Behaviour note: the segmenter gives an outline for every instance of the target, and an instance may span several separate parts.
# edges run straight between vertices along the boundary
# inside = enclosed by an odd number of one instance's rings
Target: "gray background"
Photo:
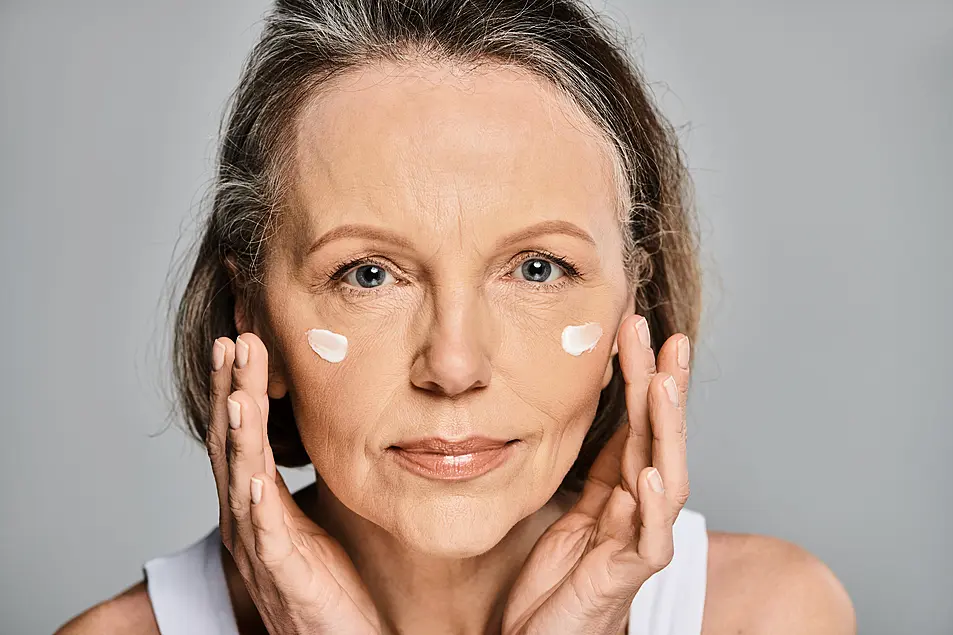
[[[690,420],[691,507],[707,514],[711,528],[771,534],[798,542],[828,562],[855,601],[861,633],[953,633],[953,427],[951,389],[953,122],[953,2],[652,2],[641,0],[602,7],[628,32],[667,113],[680,127],[696,183],[709,285]],[[70,616],[139,580],[141,562],[192,543],[218,521],[215,494],[204,451],[174,427],[163,432],[168,406],[160,390],[168,375],[161,301],[171,260],[194,235],[196,207],[209,176],[218,116],[260,26],[265,1],[61,2],[5,2],[0,13],[0,223],[0,332],[3,336],[0,387],[0,632],[14,634],[49,633]]]

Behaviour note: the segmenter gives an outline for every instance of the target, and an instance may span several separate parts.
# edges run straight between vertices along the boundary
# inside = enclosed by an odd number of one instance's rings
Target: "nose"
[[[462,289],[434,303],[433,318],[425,345],[415,359],[411,371],[411,381],[415,387],[452,397],[489,384],[491,373],[490,362],[486,354],[486,334],[488,316],[478,293],[472,288]]]

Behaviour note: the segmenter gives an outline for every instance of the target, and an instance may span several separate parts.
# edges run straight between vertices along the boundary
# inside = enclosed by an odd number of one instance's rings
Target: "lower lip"
[[[388,448],[388,451],[402,467],[412,472],[430,479],[450,481],[466,480],[483,475],[500,466],[512,455],[516,442],[512,441],[501,447],[457,456],[419,452],[409,452],[397,447]]]

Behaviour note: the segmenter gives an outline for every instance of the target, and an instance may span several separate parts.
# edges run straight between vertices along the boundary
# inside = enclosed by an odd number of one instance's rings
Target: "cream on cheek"
[[[597,323],[590,322],[580,325],[573,325],[567,326],[563,329],[561,339],[563,349],[571,355],[578,356],[585,352],[593,350],[601,337],[603,332],[602,327]]]
[[[328,330],[320,329],[310,329],[307,334],[309,344],[313,351],[323,359],[329,362],[336,363],[342,361],[347,354],[348,342],[346,337]]]

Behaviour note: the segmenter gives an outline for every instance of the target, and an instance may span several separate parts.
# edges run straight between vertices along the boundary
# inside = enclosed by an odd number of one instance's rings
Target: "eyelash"
[[[537,292],[549,292],[555,290],[561,289],[567,285],[575,283],[583,278],[575,265],[568,259],[543,250],[535,250],[519,254],[522,256],[512,269],[516,269],[529,260],[538,259],[550,261],[560,267],[564,271],[564,275],[555,282],[549,283],[527,283],[532,291]],[[517,280],[516,282],[522,283],[525,281]]]
[[[548,260],[563,269],[564,274],[558,281],[551,283],[525,283],[535,292],[548,292],[562,288],[567,285],[575,283],[583,278],[574,263],[568,259],[544,250],[534,250],[521,253],[518,261],[511,267],[510,272],[529,260],[536,259]],[[373,289],[361,289],[350,285],[340,284],[344,277],[354,269],[364,265],[375,265],[384,269],[394,275],[392,271],[393,265],[386,264],[372,256],[365,256],[338,263],[334,268],[334,273],[328,276],[329,283],[343,292],[359,295],[365,295],[378,292]],[[393,284],[401,284],[400,279]],[[521,280],[513,280],[521,283],[526,282]]]

